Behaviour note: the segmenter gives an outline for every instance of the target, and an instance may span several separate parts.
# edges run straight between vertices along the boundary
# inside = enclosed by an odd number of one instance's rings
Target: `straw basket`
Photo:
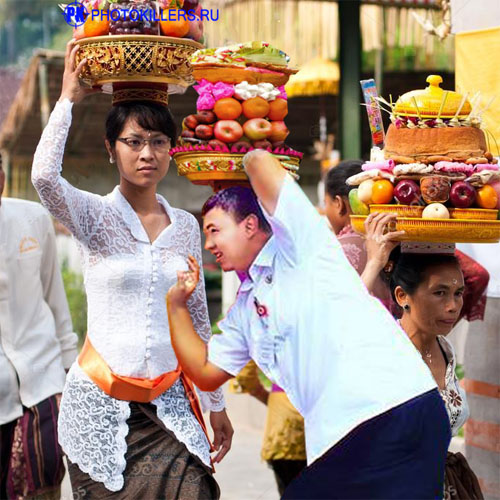
[[[101,85],[119,83],[132,83],[136,82],[160,84],[169,84],[169,93],[181,93],[195,81],[192,75],[192,67],[189,61],[192,54],[203,45],[189,39],[160,36],[140,35],[115,35],[80,39],[77,43],[80,48],[77,55],[77,63],[84,58],[89,61],[80,77],[90,85]]]
[[[398,217],[395,226],[390,230],[404,230],[406,234],[399,238],[400,241],[418,241],[448,243],[495,243],[500,241],[500,221],[488,220],[433,219],[410,218]],[[351,215],[351,221],[353,229],[361,234],[365,233],[364,223],[367,216]]]
[[[237,184],[247,184],[249,181],[243,167],[242,161],[244,154],[223,153],[203,151],[189,151],[176,153],[172,156],[176,162],[179,175],[186,176],[193,184],[211,185],[215,190]],[[283,167],[291,173],[296,176],[300,161],[300,157],[296,157],[281,155],[274,155],[280,162]]]

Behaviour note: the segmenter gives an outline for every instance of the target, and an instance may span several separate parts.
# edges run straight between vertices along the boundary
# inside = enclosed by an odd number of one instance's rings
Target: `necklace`
[[[414,345],[415,349],[419,352],[423,360],[428,364],[432,364],[432,355],[430,349],[425,349],[423,353]],[[401,321],[399,320],[397,320],[397,322],[402,329]]]

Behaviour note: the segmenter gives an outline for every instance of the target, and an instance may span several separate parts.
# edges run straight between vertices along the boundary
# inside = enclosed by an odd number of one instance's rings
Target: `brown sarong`
[[[454,453],[448,452],[445,469],[445,500],[484,500],[478,480],[476,476],[468,464],[464,456],[460,453]]]
[[[156,414],[156,407],[151,404],[130,403],[131,413],[127,423],[130,429],[127,437],[126,468],[124,472],[124,488],[117,492],[109,491],[102,483],[92,480],[88,474],[81,471],[77,465],[68,461],[68,465],[74,500],[97,500],[113,498],[134,500],[139,499],[155,500],[159,499],[172,500],[211,500],[220,498],[219,488],[212,474],[211,469],[188,451],[185,445],[178,441],[174,434],[167,429]]]

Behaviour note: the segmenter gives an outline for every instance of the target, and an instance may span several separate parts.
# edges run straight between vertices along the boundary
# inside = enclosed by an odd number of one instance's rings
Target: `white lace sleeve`
[[[43,132],[34,156],[32,172],[32,182],[39,195],[43,205],[47,208],[52,215],[62,223],[81,241],[88,240],[97,224],[102,205],[101,197],[75,188],[61,176],[63,158],[65,145],[72,119],[71,111],[73,103],[67,99],[57,103]]]
[[[207,307],[207,303],[203,273],[201,273],[200,280],[197,287],[188,302],[188,306],[195,330],[206,344],[211,336],[211,330]],[[225,403],[222,387],[212,392],[205,392],[198,389],[203,411],[222,411],[225,407]],[[195,219],[193,220],[192,234],[190,240],[190,252],[195,258],[202,268],[201,242],[200,229]]]

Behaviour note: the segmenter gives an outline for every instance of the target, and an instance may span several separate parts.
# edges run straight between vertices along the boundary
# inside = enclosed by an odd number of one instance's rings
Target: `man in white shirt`
[[[16,199],[1,199],[5,181],[0,154],[0,498],[34,496],[41,492],[58,491],[64,472],[61,451],[57,442],[58,395],[62,392],[65,380],[65,370],[69,369],[77,354],[77,336],[72,330],[72,324],[56,254],[55,236],[51,219],[43,207],[37,203]]]
[[[178,282],[166,296],[173,348],[186,374],[205,390],[217,387],[235,375],[252,357],[267,376],[285,390],[292,403],[304,417],[308,466],[288,488],[283,498],[441,498],[443,493],[444,462],[450,437],[449,421],[435,382],[417,350],[380,302],[369,294],[345,256],[340,245],[302,191],[271,154],[258,150],[246,155],[244,163],[254,191],[265,213],[264,217],[250,188],[230,188],[219,192],[207,201],[202,211],[207,249],[213,253],[224,271],[236,270],[242,279],[236,302],[219,325],[222,333],[212,337],[208,349],[200,342],[189,317],[186,301],[198,281],[199,268],[194,258],[189,260],[190,272],[178,272]]]

